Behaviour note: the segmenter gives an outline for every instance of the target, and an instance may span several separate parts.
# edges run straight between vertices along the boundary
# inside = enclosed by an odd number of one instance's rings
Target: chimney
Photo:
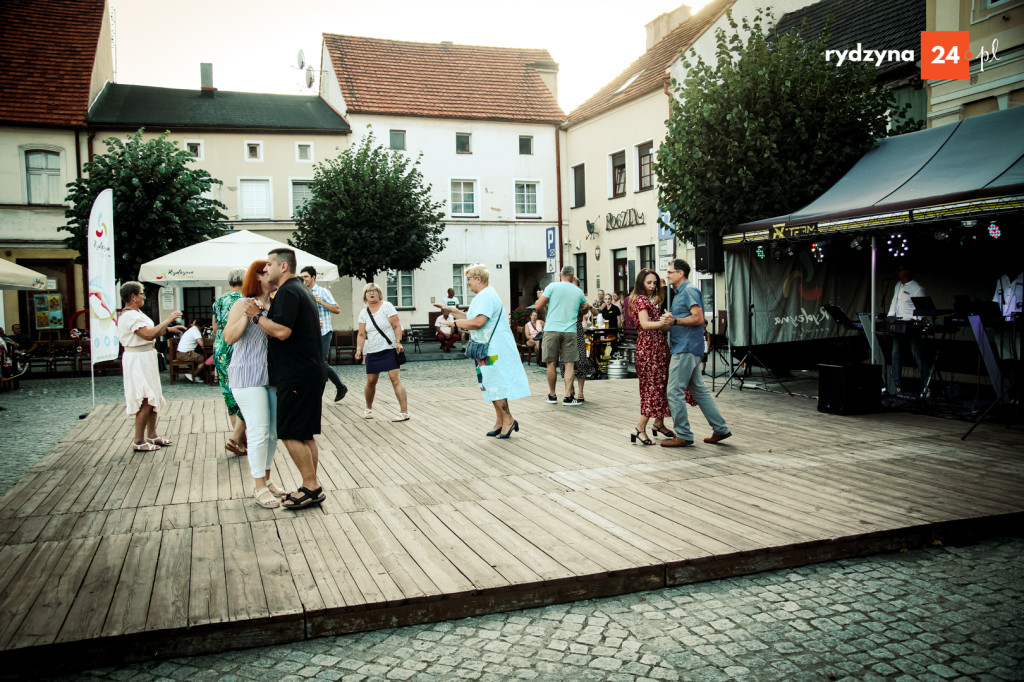
[[[213,70],[212,63],[201,63],[201,91],[204,96],[213,96],[216,90],[213,85]]]
[[[677,28],[692,15],[692,11],[690,7],[684,4],[672,11],[661,15],[647,24],[646,25],[646,49],[649,50],[663,38]]]

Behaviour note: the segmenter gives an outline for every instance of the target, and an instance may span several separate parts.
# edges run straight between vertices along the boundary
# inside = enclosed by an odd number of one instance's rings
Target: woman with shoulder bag
[[[384,299],[383,292],[377,284],[370,282],[363,288],[363,301],[368,305],[360,313],[358,319],[359,328],[356,345],[355,360],[360,361],[365,357],[367,380],[364,390],[365,405],[364,419],[373,419],[373,403],[380,372],[387,372],[399,404],[400,411],[392,422],[409,421],[406,390],[400,379],[400,366],[405,360],[402,338],[404,334],[397,311],[392,304]]]

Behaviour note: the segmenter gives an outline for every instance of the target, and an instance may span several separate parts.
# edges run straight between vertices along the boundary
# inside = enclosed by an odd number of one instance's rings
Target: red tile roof
[[[349,114],[373,114],[441,118],[561,123],[566,117],[532,63],[548,69],[558,69],[549,52],[542,49],[526,49],[408,42],[331,34],[324,34],[324,40]]]
[[[583,121],[607,110],[663,88],[668,82],[668,69],[677,58],[681,49],[688,49],[699,38],[734,4],[735,0],[715,0],[700,10],[663,38],[595,94],[571,112],[568,117],[569,125]]]
[[[98,45],[106,6],[104,0],[61,0],[57,2],[41,2],[37,0],[1,0],[0,9],[0,123],[23,123],[52,126],[85,126],[91,75],[98,48],[110,48]]]

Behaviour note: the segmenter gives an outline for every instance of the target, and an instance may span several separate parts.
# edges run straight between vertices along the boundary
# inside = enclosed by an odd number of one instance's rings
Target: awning
[[[159,284],[192,282],[199,283],[226,282],[230,270],[236,268],[247,268],[253,261],[266,258],[269,251],[278,248],[290,248],[295,251],[298,269],[310,265],[316,268],[318,282],[329,282],[339,279],[337,266],[319,257],[264,236],[242,229],[217,238],[204,241],[165,255],[143,264],[140,269],[139,280]]]
[[[1002,111],[966,119],[958,123],[879,140],[835,185],[806,207],[791,214],[742,224],[724,238],[726,243],[793,236],[809,231],[857,230],[939,219],[951,219],[982,212],[987,215],[1005,210],[1024,210],[1024,105]]]
[[[47,280],[45,276],[37,272],[0,258],[0,289],[12,289],[46,291],[47,287]]]

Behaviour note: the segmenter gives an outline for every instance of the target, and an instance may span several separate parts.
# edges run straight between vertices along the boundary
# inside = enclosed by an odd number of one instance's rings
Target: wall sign
[[[600,246],[596,246],[598,247],[595,247],[595,260],[599,260],[600,259],[601,249],[600,251]]]
[[[645,219],[643,214],[638,212],[634,209],[629,209],[616,215],[608,213],[606,217],[606,230],[620,229],[645,224]]]

